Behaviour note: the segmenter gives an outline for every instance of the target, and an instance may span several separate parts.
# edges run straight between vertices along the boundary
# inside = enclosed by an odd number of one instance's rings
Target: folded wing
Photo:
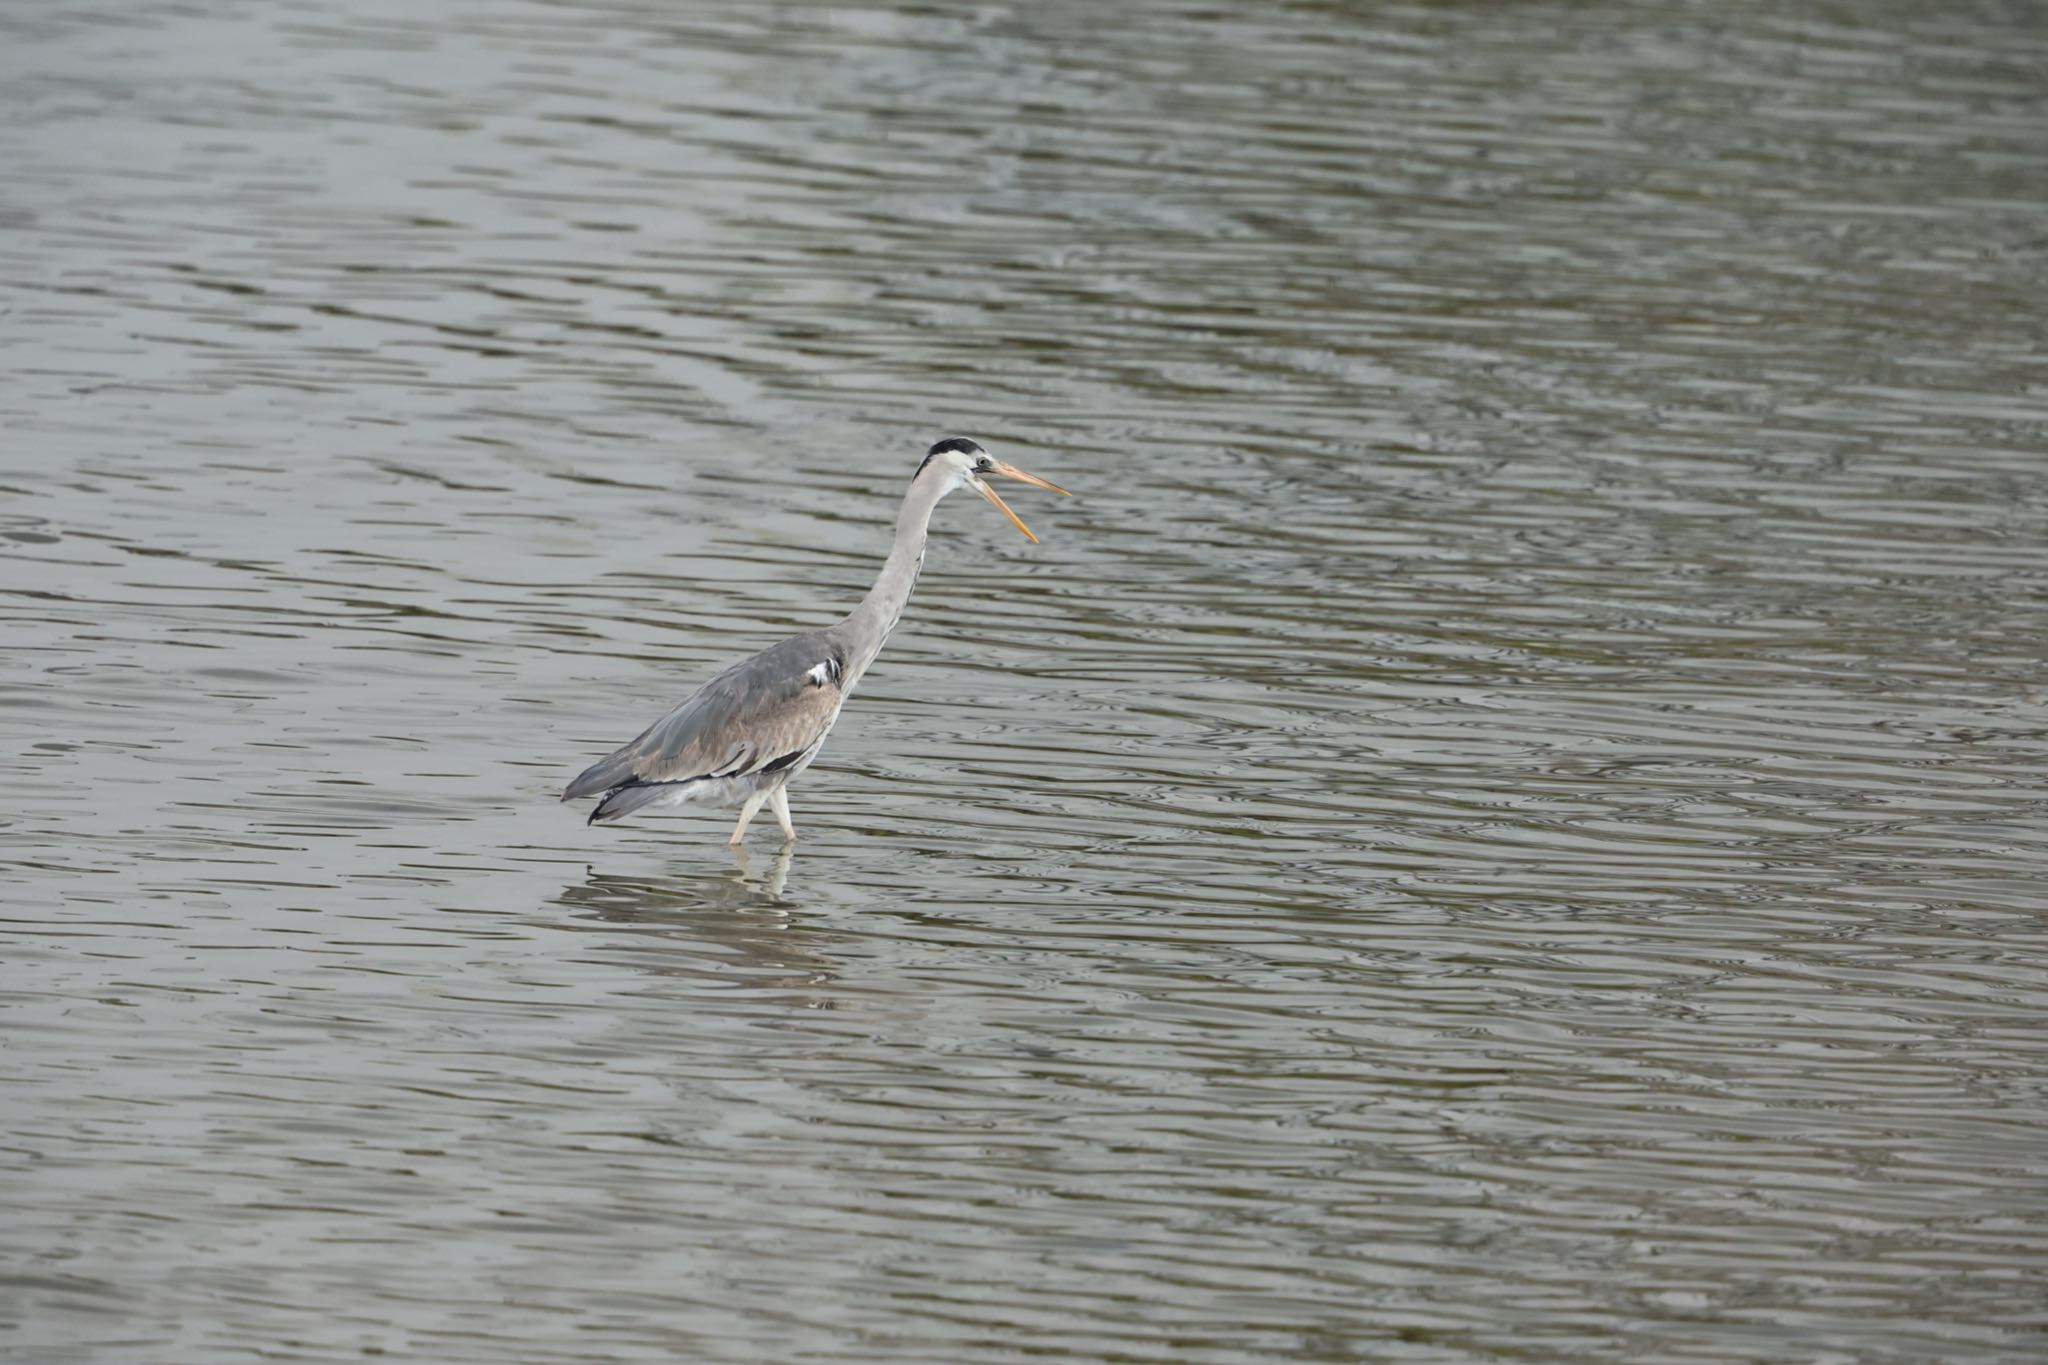
[[[725,670],[633,740],[571,781],[561,799],[570,800],[630,786],[682,783],[708,778],[734,778],[788,766],[825,736],[842,701],[843,656],[821,635],[811,634],[784,641]]]

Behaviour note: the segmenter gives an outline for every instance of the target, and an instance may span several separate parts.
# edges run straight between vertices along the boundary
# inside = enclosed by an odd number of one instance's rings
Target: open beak
[[[997,475],[1056,492],[1064,496],[1071,496],[1070,492],[1049,481],[1003,462],[996,462],[987,473]],[[1038,538],[986,481],[977,478],[974,485],[982,495],[1009,518],[1026,537],[1034,543],[1038,543]]]

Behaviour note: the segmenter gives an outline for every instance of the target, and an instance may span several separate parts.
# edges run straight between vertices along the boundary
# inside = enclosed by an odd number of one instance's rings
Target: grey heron
[[[995,475],[1071,496],[1066,489],[997,459],[972,439],[948,438],[932,446],[914,475],[897,518],[894,544],[871,590],[854,610],[835,625],[789,638],[727,668],[635,738],[567,784],[563,801],[602,794],[587,823],[612,822],[643,808],[698,804],[739,808],[739,819],[728,842],[738,847],[753,816],[768,803],[787,841],[796,838],[785,788],[814,761],[847,699],[901,617],[922,567],[931,516],[939,501],[958,488],[974,488],[1033,541],[1038,539],[985,480]]]

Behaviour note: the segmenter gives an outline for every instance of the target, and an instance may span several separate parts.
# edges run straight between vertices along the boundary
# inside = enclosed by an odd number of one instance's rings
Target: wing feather
[[[564,801],[632,784],[680,782],[697,778],[745,776],[811,747],[827,731],[844,697],[837,682],[844,674],[839,648],[818,633],[788,639],[725,670],[633,740],[578,776],[563,792]],[[821,668],[832,681],[820,681]]]

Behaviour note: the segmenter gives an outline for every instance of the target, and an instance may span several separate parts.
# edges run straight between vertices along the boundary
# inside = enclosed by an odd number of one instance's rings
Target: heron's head
[[[1008,478],[1070,496],[1068,491],[1051,482],[996,459],[983,447],[973,440],[955,437],[942,440],[932,446],[918,472],[919,478],[938,477],[946,480],[945,493],[964,486],[974,489],[1006,515],[1028,539],[1036,543],[1038,539],[986,481],[990,477]]]

